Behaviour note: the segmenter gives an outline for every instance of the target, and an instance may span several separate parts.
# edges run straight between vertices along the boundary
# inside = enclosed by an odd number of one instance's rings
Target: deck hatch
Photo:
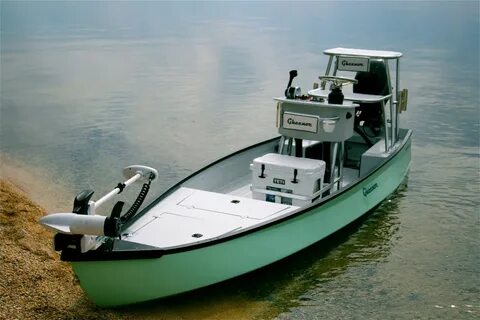
[[[178,205],[186,208],[203,210],[252,219],[261,220],[288,209],[292,209],[292,206],[285,205],[250,199],[246,198],[242,198],[237,204],[236,200],[240,197],[235,196],[210,192],[200,190],[196,190],[195,192],[178,204]]]

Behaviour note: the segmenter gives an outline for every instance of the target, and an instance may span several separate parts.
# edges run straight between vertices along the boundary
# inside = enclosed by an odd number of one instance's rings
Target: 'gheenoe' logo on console
[[[303,115],[286,112],[283,115],[282,128],[287,129],[317,133],[318,121],[319,121],[318,117],[314,116]]]
[[[291,125],[296,125],[312,127],[312,123],[306,122],[295,121],[294,119],[290,118],[288,120],[287,118],[287,123]]]

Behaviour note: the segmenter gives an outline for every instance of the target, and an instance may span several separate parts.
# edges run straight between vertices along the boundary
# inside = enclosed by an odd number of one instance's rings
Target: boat
[[[72,212],[45,215],[39,222],[54,233],[54,246],[63,261],[69,261],[86,295],[99,306],[111,307],[138,303],[184,293],[234,278],[276,262],[314,244],[350,224],[375,208],[398,188],[407,175],[411,160],[411,130],[399,127],[400,114],[407,109],[408,89],[399,90],[401,53],[392,51],[334,48],[323,51],[328,58],[326,71],[306,94],[292,83],[298,72],[292,69],[284,96],[274,98],[279,136],[238,151],[208,165],[178,183],[147,205],[143,202],[152,182],[162,174],[147,166],[133,165],[122,170],[126,180],[120,183],[109,193],[96,201],[92,200],[93,190],[85,190],[76,196]],[[129,210],[123,210],[124,202],[118,201],[110,212],[100,212],[99,208],[136,181],[143,182],[139,195]]]

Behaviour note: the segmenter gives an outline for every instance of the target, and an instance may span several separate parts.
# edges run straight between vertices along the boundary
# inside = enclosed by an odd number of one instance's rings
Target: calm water
[[[412,166],[408,178],[397,192],[362,223],[282,262],[236,280],[182,297],[120,310],[140,319],[154,319],[161,315],[189,318],[316,319],[408,319],[419,318],[467,319],[480,318],[479,120],[479,2],[416,2],[222,3],[34,2],[7,2],[1,1],[1,104],[0,151],[3,155],[2,172],[12,175],[19,166],[35,174],[18,176],[42,204],[57,211],[69,210],[73,193],[93,186],[99,195],[106,192],[121,179],[121,167],[136,163],[148,164],[160,170],[160,180],[152,190],[152,196],[158,195],[169,186],[202,166],[235,150],[276,135],[273,96],[282,95],[290,69],[299,69],[298,84],[306,91],[323,71],[326,63],[322,50],[339,46],[403,51],[401,86],[409,88],[410,102],[407,114],[403,114],[402,125],[414,129]]]

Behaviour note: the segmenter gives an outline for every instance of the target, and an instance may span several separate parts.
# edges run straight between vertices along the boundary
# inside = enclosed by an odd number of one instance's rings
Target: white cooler
[[[297,206],[304,206],[312,203],[312,199],[318,196],[318,192],[322,187],[325,170],[326,165],[324,161],[290,156],[272,153],[269,153],[254,160],[250,167],[252,171],[252,191],[253,199],[261,200]]]

